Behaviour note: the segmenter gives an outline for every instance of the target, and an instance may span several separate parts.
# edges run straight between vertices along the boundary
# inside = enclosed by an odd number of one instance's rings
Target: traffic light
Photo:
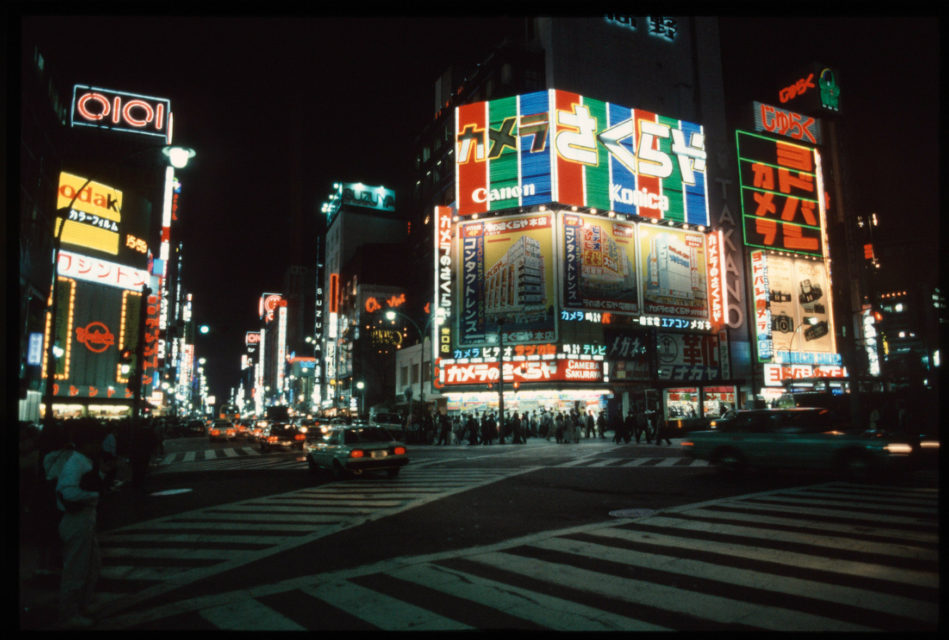
[[[122,374],[127,376],[130,370],[131,365],[130,364],[133,356],[133,352],[131,348],[126,347],[119,350],[119,356],[120,369]]]

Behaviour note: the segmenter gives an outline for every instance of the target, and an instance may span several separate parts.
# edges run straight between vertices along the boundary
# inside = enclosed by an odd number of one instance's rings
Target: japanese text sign
[[[737,131],[737,141],[744,236],[745,245],[823,257],[824,251],[821,202],[819,196],[822,190],[816,154],[811,148],[743,131]]]
[[[516,207],[557,202],[561,204],[591,207],[648,217],[703,225],[708,223],[705,133],[700,125],[581,96],[575,93],[555,89],[459,106],[456,110],[456,203],[461,216]]]

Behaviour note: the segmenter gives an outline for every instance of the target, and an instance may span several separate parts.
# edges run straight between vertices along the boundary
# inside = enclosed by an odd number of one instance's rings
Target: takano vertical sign
[[[609,210],[649,218],[708,225],[705,135],[702,126],[640,109],[633,109],[559,90],[551,90],[456,107],[456,200],[460,216],[551,202]]]

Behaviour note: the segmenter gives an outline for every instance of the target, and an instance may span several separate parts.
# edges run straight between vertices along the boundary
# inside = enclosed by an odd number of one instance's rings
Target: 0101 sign
[[[100,128],[166,138],[170,145],[172,132],[172,117],[170,100],[161,98],[77,84],[74,88],[73,92],[71,125]]]

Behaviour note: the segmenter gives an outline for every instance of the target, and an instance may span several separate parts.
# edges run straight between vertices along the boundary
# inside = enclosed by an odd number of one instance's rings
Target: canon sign
[[[75,85],[72,106],[71,126],[86,126],[167,138],[167,143],[171,144],[172,132],[172,117],[170,100],[166,99],[82,85]]]

